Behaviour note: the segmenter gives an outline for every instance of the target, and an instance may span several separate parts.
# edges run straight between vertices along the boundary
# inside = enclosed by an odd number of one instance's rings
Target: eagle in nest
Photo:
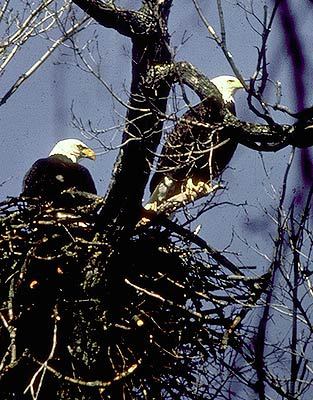
[[[68,194],[62,193],[69,189],[86,192],[93,194],[97,194],[95,184],[89,170],[77,162],[85,157],[94,160],[96,157],[95,152],[78,139],[66,139],[58,142],[53,148],[48,157],[39,159],[34,163],[26,174],[23,181],[23,187],[21,195],[24,197],[39,198],[45,201],[51,201],[56,207],[72,207],[76,205],[74,199]]]

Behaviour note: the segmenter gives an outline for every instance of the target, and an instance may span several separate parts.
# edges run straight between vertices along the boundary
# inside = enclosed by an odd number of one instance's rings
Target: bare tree
[[[13,62],[18,62],[17,59],[26,47],[36,39],[42,37],[48,44],[46,50],[39,56],[37,55],[30,67],[24,70],[19,72],[12,85],[6,90],[1,93],[0,106],[6,103],[8,100],[25,81],[29,79],[52,54],[55,50],[73,35],[83,28],[88,23],[89,18],[85,16],[78,18],[78,14],[73,12],[71,1],[63,1],[45,0],[32,3],[22,1],[13,3],[11,0],[5,0],[1,8],[0,15],[0,22],[3,29],[1,30],[0,55],[0,74],[2,77]]]
[[[60,217],[52,206],[33,199],[13,198],[1,203],[0,245],[1,266],[0,391],[4,399],[94,399],[207,399],[309,399],[312,388],[312,289],[311,274],[312,254],[311,209],[313,189],[311,172],[303,174],[305,186],[300,196],[290,198],[290,173],[295,168],[294,153],[296,147],[306,149],[313,145],[312,108],[305,109],[302,101],[304,86],[301,80],[302,47],[289,8],[288,0],[274,0],[260,19],[252,2],[238,2],[249,21],[257,20],[260,37],[257,64],[249,83],[244,80],[228,47],[222,0],[216,0],[219,22],[210,21],[198,0],[193,0],[194,12],[223,53],[247,92],[247,105],[264,123],[253,123],[240,120],[228,110],[220,93],[208,78],[187,61],[176,62],[167,25],[173,0],[143,0],[137,9],[123,8],[114,1],[75,0],[76,7],[70,2],[41,1],[36,8],[25,2],[22,14],[9,7],[10,1],[5,1],[0,16],[7,29],[3,31],[0,72],[5,72],[22,47],[35,36],[45,36],[50,44],[46,52],[19,76],[2,98],[1,105],[27,80],[58,46],[65,43],[72,51],[78,66],[94,76],[126,110],[123,135],[109,188],[104,198],[77,192],[70,193],[89,202],[75,210],[75,218]],[[178,199],[164,203],[156,212],[143,209],[142,198],[158,153],[164,130],[169,138],[178,133],[208,136],[216,151],[231,140],[255,151],[275,152],[288,146],[293,148],[281,187],[275,191],[277,209],[272,213],[264,210],[276,229],[271,256],[264,257],[267,266],[253,272],[236,257],[217,250],[199,236],[198,229],[192,229],[192,223],[210,209],[222,205],[216,189],[221,187],[219,177],[210,193],[185,193]],[[93,39],[78,47],[74,34],[89,23],[91,17],[102,27],[114,29],[132,42],[132,77],[128,103],[124,102],[106,82],[96,61],[98,49]],[[295,72],[295,80],[299,86],[298,111],[292,111],[280,104],[280,84],[275,82],[276,102],[271,105],[264,94],[269,82],[267,45],[274,19],[279,17]],[[101,134],[74,115],[74,123],[80,130],[101,140]],[[275,117],[277,110],[297,119],[293,125],[276,123]],[[306,171],[311,162],[308,152],[303,149],[302,170]],[[196,106],[189,100],[186,87],[200,98]],[[169,98],[174,98],[174,112],[168,112]],[[202,149],[195,157],[204,157],[207,149]],[[168,217],[174,212],[180,216],[177,221]],[[244,245],[251,246],[247,237],[242,239]]]

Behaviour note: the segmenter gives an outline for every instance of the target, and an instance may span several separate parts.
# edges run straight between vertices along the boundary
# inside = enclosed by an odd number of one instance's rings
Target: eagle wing
[[[157,205],[177,195],[186,190],[187,185],[191,185],[195,187],[202,185],[209,185],[215,177],[219,176],[228,164],[234,153],[238,143],[232,139],[227,129],[219,124],[220,120],[219,116],[212,115],[212,110],[204,103],[200,103],[184,114],[179,122],[170,133],[167,138],[158,161],[156,171],[153,176],[150,183],[151,197],[146,208],[150,208],[149,204],[156,202]],[[234,104],[230,104],[229,107],[234,112]]]
[[[22,195],[30,197],[41,197],[48,200],[54,200],[65,190],[72,188],[78,190],[96,194],[96,188],[91,175],[87,168],[77,163],[74,163],[66,160],[66,158],[58,155],[37,160],[26,174],[23,183]]]

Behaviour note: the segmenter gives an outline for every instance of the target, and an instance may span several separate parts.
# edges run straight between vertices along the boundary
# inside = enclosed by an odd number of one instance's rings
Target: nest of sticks
[[[215,372],[210,369],[216,357],[224,357],[227,349],[241,347],[240,323],[242,319],[259,298],[264,288],[265,278],[251,279],[224,257],[191,232],[170,221],[141,229],[128,239],[120,241],[109,231],[98,228],[99,202],[93,201],[71,213],[34,200],[29,201],[13,197],[0,205],[0,280],[1,284],[0,369],[0,393],[2,399],[98,399],[209,398],[212,388],[208,376]]]

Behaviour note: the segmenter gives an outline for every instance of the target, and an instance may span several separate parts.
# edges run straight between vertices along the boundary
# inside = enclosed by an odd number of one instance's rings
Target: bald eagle
[[[211,108],[210,101],[205,100],[187,111],[169,134],[163,148],[157,164],[156,171],[151,179],[150,186],[151,196],[144,209],[157,211],[166,201],[175,199],[179,194],[188,192],[205,194],[210,192],[212,180],[221,174],[231,159],[237,146],[237,142],[231,138],[226,129],[221,129],[222,115],[215,112]],[[233,96],[237,90],[243,88],[242,83],[236,78],[232,76],[220,76],[210,80],[220,92],[226,107],[231,113],[235,114],[235,106]],[[192,196],[192,200],[197,197]]]
[[[76,139],[65,139],[57,143],[53,148],[48,157],[37,160],[26,174],[23,181],[23,187],[21,195],[25,197],[40,198],[46,201],[52,201],[55,206],[63,206],[68,205],[62,192],[71,188],[79,191],[83,191],[96,194],[96,188],[91,175],[87,168],[77,163],[81,158],[87,158],[95,160],[96,156],[94,151],[88,147],[82,142]],[[70,196],[67,196],[67,202],[68,200]],[[73,206],[73,203],[69,205]]]

